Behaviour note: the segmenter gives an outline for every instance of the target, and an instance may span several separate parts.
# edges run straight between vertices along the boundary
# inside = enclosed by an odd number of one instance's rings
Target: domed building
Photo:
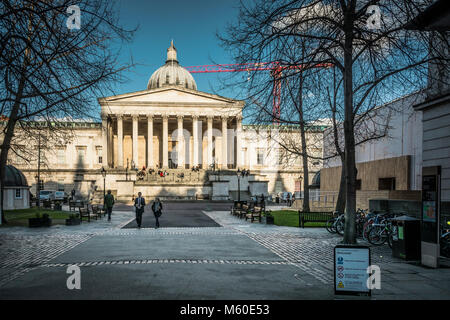
[[[19,209],[30,208],[30,195],[28,183],[26,178],[22,172],[15,167],[11,165],[7,165],[5,169],[5,180],[3,188],[3,202],[5,210]]]
[[[278,145],[271,131],[281,127],[242,125],[242,111],[246,102],[200,91],[193,76],[183,65],[173,40],[164,55],[164,62],[156,71],[152,71],[145,88],[140,91],[99,98],[102,122],[73,121],[64,124],[71,129],[69,141],[52,140],[51,132],[45,139],[51,148],[45,152],[46,165],[39,170],[41,190],[63,191],[70,193],[75,190],[76,195],[102,202],[103,186],[110,190],[119,201],[129,202],[139,191],[150,200],[156,197],[163,199],[238,199],[237,192],[241,190],[241,199],[263,194],[267,195],[286,191],[299,191],[303,172],[301,162],[296,160],[291,163],[284,163],[281,159]],[[19,157],[10,160],[33,182],[32,192],[36,189],[37,160],[26,164]],[[292,136],[289,140],[300,141],[299,130],[295,128],[288,128],[285,134]],[[251,175],[239,180],[238,185],[237,169],[250,169]],[[20,200],[10,194],[8,202],[15,203]],[[138,174],[144,167],[146,174],[144,178]],[[316,133],[311,130],[308,135],[322,134],[319,129]],[[311,179],[317,168],[311,167]],[[101,176],[103,167],[106,171],[105,177]],[[28,146],[37,150],[37,146]],[[161,176],[158,171],[166,173]]]

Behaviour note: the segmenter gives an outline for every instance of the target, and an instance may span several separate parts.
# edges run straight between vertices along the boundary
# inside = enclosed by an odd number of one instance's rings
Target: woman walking
[[[155,229],[159,228],[160,224],[159,223],[159,217],[161,216],[162,212],[162,203],[161,203],[159,198],[156,198],[152,204],[152,206],[151,207],[155,217],[156,221],[156,227]]]

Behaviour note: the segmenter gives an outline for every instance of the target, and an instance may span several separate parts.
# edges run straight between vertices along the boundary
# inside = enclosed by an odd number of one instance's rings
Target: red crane
[[[209,73],[232,72],[268,71],[270,71],[274,79],[272,92],[273,98],[273,121],[279,124],[281,113],[281,81],[282,71],[285,70],[302,69],[304,65],[284,66],[278,61],[272,62],[253,63],[235,64],[225,64],[209,65],[193,66],[183,67],[191,73]],[[333,66],[330,64],[318,64],[313,67],[328,67]]]

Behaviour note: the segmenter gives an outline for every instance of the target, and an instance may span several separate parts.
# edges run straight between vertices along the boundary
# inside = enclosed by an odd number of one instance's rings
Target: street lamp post
[[[236,172],[238,180],[238,202],[240,202],[240,178],[249,175],[249,170],[243,169],[242,171],[238,168],[237,172]]]
[[[41,141],[41,136],[39,132],[38,149],[38,160],[37,177],[36,199],[37,203],[37,207],[40,208],[40,161]]]
[[[104,199],[103,204],[104,209],[105,207],[105,203],[106,189],[105,191],[106,186],[105,182],[106,176],[106,171],[104,167],[102,167],[101,173],[103,177],[104,183],[103,189],[104,193],[103,191],[104,194],[103,201]]]

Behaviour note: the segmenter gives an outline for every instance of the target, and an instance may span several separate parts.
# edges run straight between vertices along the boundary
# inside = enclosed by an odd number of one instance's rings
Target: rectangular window
[[[262,149],[257,149],[257,165],[264,165],[264,150]]]
[[[249,165],[248,157],[247,148],[242,148],[243,164],[248,167]]]
[[[356,190],[361,190],[361,186],[362,184],[361,179],[357,179],[356,182]]]
[[[392,178],[380,178],[379,181],[379,190],[395,190],[395,177],[390,177]]]
[[[96,149],[96,155],[98,160],[98,164],[102,164],[103,163],[102,148],[101,146],[97,146]]]
[[[22,193],[21,191],[23,190],[19,189],[15,189],[15,199],[22,199]]]
[[[77,160],[76,158],[77,164],[82,165],[85,163],[86,151],[86,147],[78,147],[76,148],[77,152]]]
[[[58,179],[58,185],[57,190],[60,191],[64,191],[64,179]]]
[[[284,162],[284,154],[282,149],[278,149],[278,165],[282,165]]]
[[[57,162],[60,166],[61,165],[65,164],[65,149],[58,149],[57,152]]]

